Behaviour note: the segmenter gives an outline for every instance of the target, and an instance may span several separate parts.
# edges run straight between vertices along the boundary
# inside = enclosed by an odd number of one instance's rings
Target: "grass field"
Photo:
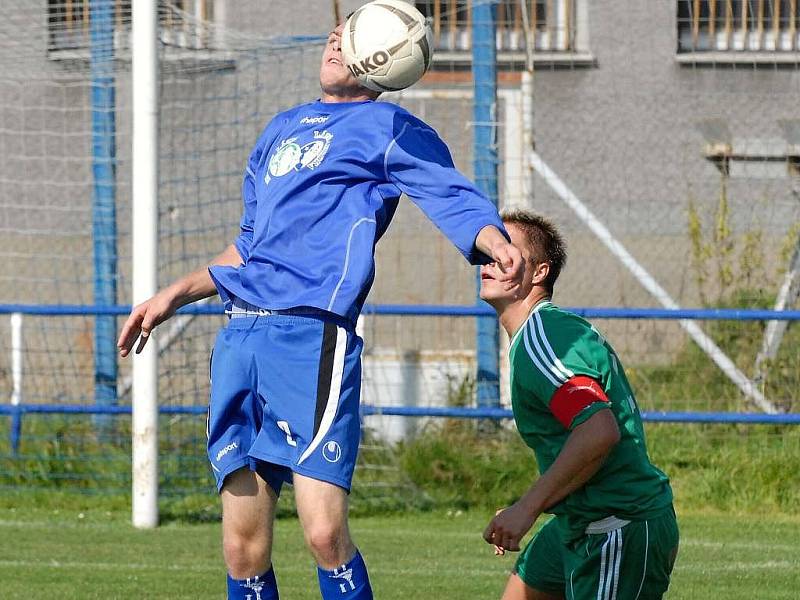
[[[153,531],[136,531],[128,524],[128,514],[121,511],[74,511],[6,508],[0,521],[0,576],[3,599],[224,598],[224,571],[220,555],[220,525],[170,522]],[[352,530],[367,559],[378,600],[433,598],[439,600],[498,599],[514,558],[496,558],[479,537],[488,514],[476,511],[397,514],[353,519]],[[800,598],[800,517],[738,516],[692,513],[680,515],[682,543],[668,599],[753,599],[766,600]],[[277,520],[275,563],[283,600],[318,600],[314,565],[303,547],[298,522],[291,517]]]

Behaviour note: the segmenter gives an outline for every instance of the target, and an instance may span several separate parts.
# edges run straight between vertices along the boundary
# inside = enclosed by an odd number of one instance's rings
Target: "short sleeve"
[[[583,375],[575,375],[558,388],[551,398],[549,405],[550,411],[555,417],[566,429],[571,430],[587,420],[599,410],[610,407],[609,399],[597,380]]]
[[[586,420],[599,410],[609,406],[600,382],[600,374],[577,353],[569,351],[576,346],[568,331],[558,331],[556,336],[548,335],[542,317],[535,312],[518,333],[521,337],[515,357],[515,376],[522,388],[541,409],[549,412],[569,431]],[[593,388],[594,398],[581,394],[582,388]]]

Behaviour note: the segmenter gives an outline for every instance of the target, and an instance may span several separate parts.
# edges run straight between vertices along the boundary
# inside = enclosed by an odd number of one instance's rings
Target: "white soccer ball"
[[[356,10],[348,19],[343,29],[341,49],[344,61],[347,67],[363,86],[375,91],[396,91],[409,87],[421,78],[430,66],[433,52],[432,32],[424,16],[412,5],[402,0],[374,0]]]

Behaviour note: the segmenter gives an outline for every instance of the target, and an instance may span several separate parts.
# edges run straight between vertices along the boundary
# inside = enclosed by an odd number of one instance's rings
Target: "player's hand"
[[[533,525],[536,516],[531,514],[529,510],[518,502],[510,507],[499,511],[486,528],[483,535],[484,540],[495,547],[495,555],[503,555],[507,551],[520,551],[520,541]]]
[[[495,244],[492,248],[492,257],[497,268],[498,273],[497,280],[504,284],[505,291],[510,291],[519,287],[523,280],[525,272],[525,262],[519,249],[511,243],[505,241]]]
[[[176,309],[173,295],[165,289],[146,301],[134,307],[131,313],[122,328],[117,344],[121,358],[127,357],[137,340],[140,340],[135,351],[138,355],[145,346],[153,329],[173,315]]]
[[[501,556],[505,555],[505,549],[502,547],[495,544],[491,544],[493,545],[494,553],[495,556]],[[499,509],[495,512],[495,516],[499,515],[503,510],[504,509]]]

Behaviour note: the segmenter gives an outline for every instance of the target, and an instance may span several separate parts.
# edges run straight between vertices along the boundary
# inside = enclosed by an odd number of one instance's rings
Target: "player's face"
[[[320,85],[324,94],[336,97],[362,96],[366,90],[360,85],[356,79],[345,66],[341,51],[341,37],[344,24],[340,24],[330,33],[323,53],[320,71]]]
[[[533,287],[533,283],[527,272],[519,289],[507,290],[505,284],[498,281],[500,270],[496,263],[481,266],[480,272],[481,278],[480,297],[491,304],[495,302],[512,302],[527,297]],[[526,266],[530,266],[532,252],[521,229],[515,225],[506,223],[506,229],[511,238],[511,242],[519,249]]]

